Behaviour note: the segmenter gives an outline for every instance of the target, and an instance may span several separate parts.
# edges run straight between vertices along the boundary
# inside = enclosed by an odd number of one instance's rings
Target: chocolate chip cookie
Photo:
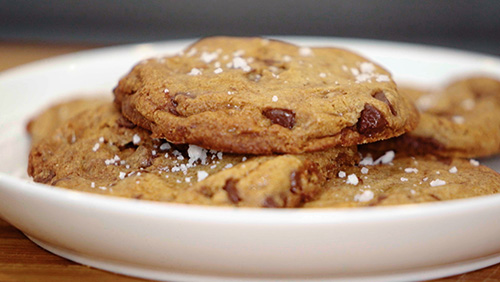
[[[431,155],[412,157],[399,154],[394,155],[394,151],[388,151],[382,157],[367,155],[360,161],[359,166],[347,166],[338,173],[337,177],[330,179],[325,186],[325,190],[318,199],[307,203],[305,207],[309,208],[326,207],[358,207],[409,204],[459,199],[500,193],[500,174],[474,160],[467,160],[456,158],[443,158]]]
[[[482,77],[469,77],[453,82],[441,90],[431,91],[420,90],[413,88],[401,88],[400,92],[413,100],[421,112],[421,119],[415,130],[400,137],[368,145],[372,149],[376,147],[384,151],[389,149],[410,154],[433,154],[443,156],[449,156],[473,158],[493,155],[500,152],[500,81],[492,78]]]
[[[67,120],[76,115],[93,107],[98,107],[112,100],[106,96],[100,96],[93,98],[87,98],[75,99],[68,101],[60,102],[57,104],[51,106],[39,114],[28,123],[27,130],[31,137],[31,140],[33,144],[37,143],[45,137],[51,134]]]
[[[211,149],[227,152],[247,154],[297,153],[317,151],[338,146],[349,146],[398,136],[414,128],[418,120],[418,113],[411,103],[399,94],[389,72],[365,58],[346,50],[331,48],[313,48],[301,47],[283,42],[258,38],[213,37],[200,40],[181,53],[173,56],[147,60],[139,63],[118,84],[114,90],[115,102],[125,117],[134,123],[152,132],[154,138],[163,138],[175,144],[192,144]]]
[[[93,103],[79,102],[87,110],[63,122],[61,126],[34,144],[30,152],[28,172],[36,182],[82,191],[124,197],[148,200],[208,205],[264,207],[298,207],[318,197],[326,180],[336,174],[338,166],[352,164],[359,158],[355,147],[334,148],[322,152],[293,155],[288,154],[267,156],[239,155],[204,149],[195,145],[176,145],[161,139],[151,138],[151,132],[137,126],[122,116],[112,103],[108,103],[95,108]],[[44,128],[49,119],[35,120],[31,126],[32,132],[37,132],[39,127]]]

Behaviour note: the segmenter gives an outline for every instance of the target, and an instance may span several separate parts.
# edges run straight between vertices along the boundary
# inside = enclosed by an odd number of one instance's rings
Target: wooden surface
[[[26,238],[22,233],[6,222],[0,219],[0,282],[18,281],[35,282],[51,281],[49,282],[68,281],[76,282],[83,281],[146,281],[141,279],[132,278],[110,273],[74,263],[45,251]],[[0,71],[33,61],[53,56],[91,48],[95,46],[67,46],[42,44],[10,43],[0,41]],[[500,263],[488,268],[456,276],[435,280],[441,282],[469,281],[474,282],[491,282],[500,281]]]

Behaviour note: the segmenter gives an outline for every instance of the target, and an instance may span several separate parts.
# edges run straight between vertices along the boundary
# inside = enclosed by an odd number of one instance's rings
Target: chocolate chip
[[[241,200],[238,194],[238,189],[237,191],[236,185],[238,182],[238,180],[231,178],[229,178],[226,182],[223,188],[227,193],[230,201],[235,204],[237,203]]]
[[[388,105],[390,110],[393,115],[397,116],[397,113],[394,108],[390,102],[387,98],[384,92],[380,91],[378,91],[372,96],[376,99],[383,102]]]
[[[287,109],[275,108],[267,108],[262,111],[262,114],[267,118],[274,124],[277,124],[286,128],[292,129],[294,127],[295,123],[295,113],[291,110]]]
[[[386,120],[382,113],[375,107],[369,104],[365,104],[364,108],[362,111],[357,123],[357,130],[360,134],[368,136],[372,136],[372,135],[383,131],[387,124]]]
[[[439,201],[443,200],[442,199],[436,195],[431,193],[431,194],[428,195],[430,196],[436,200]]]
[[[34,181],[39,183],[43,183],[45,184],[51,181],[55,176],[56,175],[54,171],[50,170],[46,173],[41,174],[43,175],[38,175],[34,177]]]
[[[136,125],[124,117],[122,116],[120,116],[116,121],[119,127],[123,127],[127,128],[132,129],[136,127]]]

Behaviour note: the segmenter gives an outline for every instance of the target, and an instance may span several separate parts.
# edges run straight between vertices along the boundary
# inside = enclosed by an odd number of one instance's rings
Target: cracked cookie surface
[[[301,47],[278,41],[259,38],[241,38],[216,37],[203,39],[195,43],[178,55],[147,60],[136,65],[129,74],[122,78],[114,90],[115,100],[123,115],[139,126],[151,131],[156,138],[164,138],[173,143],[185,143],[226,152],[250,154],[299,153],[322,150],[338,146],[348,146],[385,139],[400,135],[412,129],[418,121],[418,113],[411,103],[399,94],[389,72],[369,60],[346,50],[331,48],[313,48]]]

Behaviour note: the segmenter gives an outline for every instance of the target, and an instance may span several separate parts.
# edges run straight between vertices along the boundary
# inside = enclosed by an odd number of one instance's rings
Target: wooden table
[[[74,263],[45,251],[33,243],[18,230],[6,222],[0,219],[0,282],[20,281],[31,282],[48,281],[52,282],[67,281],[77,282],[82,281],[146,281],[141,279],[132,278],[110,273]],[[53,56],[92,48],[98,46],[75,46],[42,44],[10,43],[0,41],[0,71],[29,62]],[[500,281],[500,263],[484,269],[434,281],[445,282],[459,281],[488,282]]]

